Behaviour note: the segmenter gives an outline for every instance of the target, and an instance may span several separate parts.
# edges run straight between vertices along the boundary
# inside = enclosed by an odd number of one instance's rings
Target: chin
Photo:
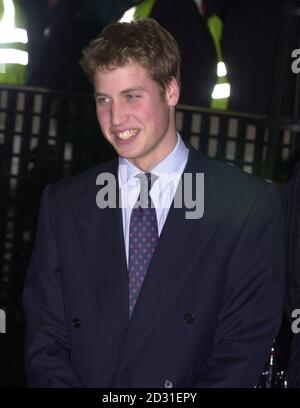
[[[141,158],[141,154],[139,154],[135,151],[136,152],[131,151],[128,149],[124,149],[124,151],[121,150],[123,149],[118,149],[117,152],[120,156],[126,159],[134,160],[139,158],[140,156]]]
[[[128,160],[133,160],[137,157],[135,155],[131,155],[131,154],[124,152],[123,154],[122,152],[117,150],[117,154],[121,157]]]

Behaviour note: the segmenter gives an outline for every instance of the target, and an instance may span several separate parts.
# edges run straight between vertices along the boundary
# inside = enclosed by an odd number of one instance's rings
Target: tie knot
[[[139,173],[136,177],[140,179],[140,192],[139,199],[141,207],[146,208],[148,208],[151,201],[151,199],[149,195],[151,189],[158,177],[155,175],[148,172],[146,173]]]
[[[142,187],[148,188],[149,192],[150,191],[152,186],[158,177],[153,174],[148,172],[146,173],[140,173],[135,176],[140,180],[141,186]]]

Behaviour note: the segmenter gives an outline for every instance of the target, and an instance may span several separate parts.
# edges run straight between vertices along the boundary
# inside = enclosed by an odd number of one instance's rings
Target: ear
[[[171,77],[166,87],[166,99],[169,106],[176,106],[178,102],[180,94],[179,86],[177,81],[175,77]]]

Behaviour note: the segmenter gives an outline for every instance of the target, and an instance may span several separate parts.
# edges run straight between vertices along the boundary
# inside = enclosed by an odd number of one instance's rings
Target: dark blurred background
[[[223,23],[222,46],[223,56],[228,68],[228,74],[231,86],[230,110],[269,114],[272,108],[272,95],[275,85],[275,65],[278,60],[278,46],[285,0],[206,0],[205,5],[205,12],[201,15],[197,6],[197,0],[158,0],[149,2],[154,4],[149,15],[153,17],[172,33],[182,50],[182,89],[181,102],[185,104],[210,107],[211,92],[216,78],[216,55],[214,43],[207,26],[207,18],[215,14],[219,15]],[[53,89],[73,91],[89,91],[89,85],[77,64],[83,47],[102,30],[105,25],[120,18],[126,10],[138,2],[126,0],[91,0],[87,1],[77,0],[20,0],[27,19],[29,61],[27,84]]]
[[[186,139],[207,154],[277,183],[282,192],[300,153],[299,136],[300,127],[299,76],[291,70],[292,50],[300,48],[300,2],[296,0],[149,0],[137,1],[115,0],[0,0],[0,307],[6,314],[6,334],[0,334],[0,387],[26,387],[23,360],[24,321],[21,304],[22,287],[34,241],[36,221],[41,192],[47,184],[71,175],[102,161],[110,159],[115,154],[102,138],[95,118],[92,88],[78,65],[82,50],[108,23],[118,20],[134,7],[140,16],[151,16],[172,33],[182,50],[182,90],[178,115],[178,128]],[[268,373],[261,382],[264,387],[284,386],[284,377],[289,355],[290,334],[286,317],[283,326],[272,351],[276,367],[267,364]],[[9,44],[5,36],[4,23],[8,18],[12,3],[15,12],[14,27],[27,30],[28,42]],[[14,64],[3,61],[5,47],[28,53],[28,63]],[[212,93],[217,83],[221,86],[230,83],[230,94],[213,101]],[[217,62],[225,64],[227,73],[217,76]],[[278,377],[269,376],[272,369]]]

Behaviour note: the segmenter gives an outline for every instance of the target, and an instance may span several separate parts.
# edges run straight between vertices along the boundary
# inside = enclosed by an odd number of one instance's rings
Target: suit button
[[[165,380],[164,384],[164,388],[173,388],[173,382],[169,380]]]
[[[188,313],[184,315],[184,322],[188,324],[189,324],[193,323],[194,319],[194,315],[190,313]]]
[[[72,324],[74,328],[79,328],[81,324],[81,322],[79,318],[75,318],[72,320]]]

